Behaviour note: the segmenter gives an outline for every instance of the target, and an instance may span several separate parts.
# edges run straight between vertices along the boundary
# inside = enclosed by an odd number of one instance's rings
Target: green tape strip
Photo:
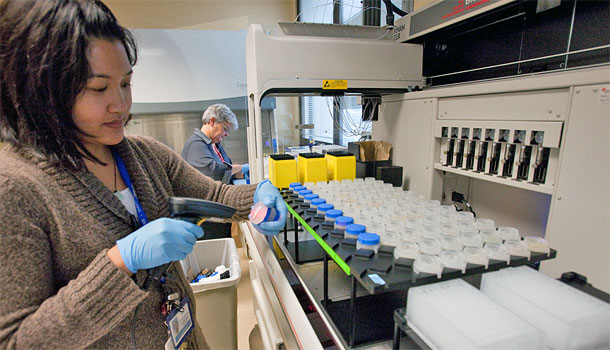
[[[296,213],[291,207],[291,206],[286,203],[288,209],[301,224],[315,239],[319,244],[327,253],[349,277],[351,273],[350,268],[326,242]]]

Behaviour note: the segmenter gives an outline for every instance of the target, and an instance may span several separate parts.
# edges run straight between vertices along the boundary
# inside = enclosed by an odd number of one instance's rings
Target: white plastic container
[[[460,237],[453,236],[441,235],[440,241],[442,250],[457,251],[462,251],[463,247],[462,243],[461,242]]]
[[[399,245],[401,241],[401,234],[396,232],[388,231],[386,230],[381,236],[381,244],[383,245],[390,246],[394,246],[394,247]]]
[[[394,253],[394,259],[404,258],[415,259],[419,254],[419,247],[417,243],[402,240],[399,245],[395,248]]]
[[[512,349],[527,350],[542,349],[543,339],[543,334],[532,326],[502,307],[496,304],[471,285],[460,279],[453,280],[409,288],[406,317],[409,326],[433,349],[461,349],[483,350]]]
[[[513,227],[503,226],[502,227],[498,227],[497,232],[500,237],[505,241],[512,240],[520,240],[521,238],[520,233],[519,235],[519,230]]]
[[[490,259],[498,260],[507,262],[507,265],[510,261],[510,256],[506,246],[500,243],[485,243],[484,250],[486,251],[489,258]]]
[[[467,263],[482,265],[487,269],[488,268],[489,260],[487,253],[483,248],[477,247],[465,247],[463,251]]]
[[[460,237],[461,242],[464,247],[479,247],[479,248],[483,246],[480,235],[477,233],[468,232],[464,232]]]
[[[357,245],[357,249],[363,249],[374,250],[376,254],[377,253],[380,246],[380,237],[378,234],[374,233],[370,233],[364,232],[366,233],[362,233],[358,236]]]
[[[425,254],[432,255],[436,255],[440,254],[441,249],[441,245],[439,240],[435,239],[421,239],[423,240],[419,243],[420,253]]]
[[[477,218],[475,222],[475,224],[479,230],[484,228],[495,229],[495,221],[491,219],[485,218]]]
[[[440,226],[440,231],[442,235],[457,236],[461,235],[459,233],[458,226],[454,224],[450,223],[441,223]]]
[[[445,267],[460,270],[465,273],[467,263],[464,254],[460,251],[445,250],[440,253],[441,264]]]
[[[458,223],[469,223],[474,224],[475,220],[474,215],[472,212],[463,211],[456,213]]]
[[[524,241],[518,240],[507,240],[504,244],[506,247],[508,251],[511,256],[521,256],[525,257],[529,260],[531,256],[528,246]]]
[[[237,285],[241,277],[240,260],[234,240],[230,238],[197,241],[191,253],[180,263],[186,276],[190,271],[195,274],[205,268],[213,269],[223,264],[230,272],[230,278],[212,281],[203,278],[199,283],[189,283],[196,300],[196,308],[193,312],[211,348],[216,349],[237,349]]]
[[[483,274],[481,286],[481,291],[493,300],[541,330],[546,334],[545,346],[549,349],[607,349],[610,345],[610,305],[600,300],[530,268],[525,266],[514,268],[508,268],[495,272]]]
[[[495,229],[483,229],[479,231],[480,236],[483,243],[502,243],[502,239],[497,233]]]
[[[547,255],[550,254],[550,248],[547,241],[543,238],[535,236],[528,236],[524,238],[524,242],[527,244],[530,251],[546,253]]]
[[[411,228],[403,228],[400,233],[401,241],[401,242],[405,242],[418,243],[422,240],[421,232],[419,229]]]
[[[442,273],[442,267],[441,262],[439,257],[435,255],[421,254],[422,252],[420,248],[420,253],[414,262],[413,267],[413,271],[418,274],[421,273],[428,273],[437,275],[438,278],[440,278]]]

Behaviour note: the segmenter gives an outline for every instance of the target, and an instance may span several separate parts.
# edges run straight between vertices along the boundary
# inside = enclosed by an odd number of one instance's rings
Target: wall
[[[296,16],[296,0],[197,0],[183,1],[161,0],[105,0],[104,3],[115,13],[120,23],[129,28],[180,29],[229,30],[238,30],[247,28],[251,24],[257,23],[266,26],[274,25],[278,21],[292,21]]]

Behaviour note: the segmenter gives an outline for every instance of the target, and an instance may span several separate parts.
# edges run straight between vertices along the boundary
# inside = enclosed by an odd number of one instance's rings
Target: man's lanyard
[[[136,195],[134,190],[128,173],[125,165],[122,159],[118,153],[111,147],[112,154],[113,153],[116,164],[121,177],[130,190],[134,199],[134,201],[137,213],[138,220],[141,226],[145,225],[149,222],[147,217]]]
[[[213,148],[218,157],[222,160],[220,161],[226,162],[224,158],[220,152],[217,146],[216,147],[216,143],[212,143]]]

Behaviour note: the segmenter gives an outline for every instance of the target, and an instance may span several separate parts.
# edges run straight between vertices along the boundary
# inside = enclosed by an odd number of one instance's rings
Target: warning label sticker
[[[323,80],[323,84],[322,88],[325,90],[345,90],[348,88],[348,84],[347,80]]]

